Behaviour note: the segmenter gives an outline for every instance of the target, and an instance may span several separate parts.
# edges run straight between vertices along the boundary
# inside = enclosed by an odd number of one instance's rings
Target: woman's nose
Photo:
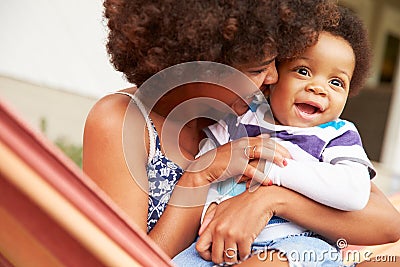
[[[268,85],[271,84],[275,84],[278,80],[278,73],[275,65],[272,66],[274,67],[269,68],[264,79],[264,81],[263,83]]]

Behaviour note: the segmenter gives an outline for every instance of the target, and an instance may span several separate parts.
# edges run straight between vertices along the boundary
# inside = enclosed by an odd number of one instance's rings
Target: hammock
[[[172,266],[169,258],[132,222],[121,211],[74,163],[40,133],[30,128],[5,102],[0,99],[0,266],[124,266]]]

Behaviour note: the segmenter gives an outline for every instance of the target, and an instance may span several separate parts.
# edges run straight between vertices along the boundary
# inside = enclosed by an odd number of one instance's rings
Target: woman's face
[[[238,115],[244,114],[249,109],[249,104],[253,99],[255,94],[262,92],[271,84],[276,83],[278,78],[275,63],[275,56],[270,57],[258,64],[235,66],[235,69],[239,70],[249,78],[251,82],[249,84],[249,80],[243,81],[243,75],[236,73],[230,74],[227,78],[234,88],[229,88],[210,83],[189,83],[181,87],[180,93],[174,95],[173,101],[177,102],[171,106],[175,106],[190,99],[197,99],[199,98],[216,100],[221,105],[215,105],[215,102],[206,102],[211,105],[212,105],[213,109],[223,113],[232,112]],[[197,110],[201,109],[198,106],[190,105],[190,108]],[[239,85],[243,83],[243,86]]]
[[[232,99],[224,103],[226,103],[234,110],[236,114],[241,115],[245,113],[248,109],[248,105],[254,98],[255,94],[263,92],[268,89],[269,85],[277,82],[278,78],[277,70],[275,64],[275,56],[268,58],[262,62],[258,64],[237,66],[237,69],[241,71],[255,84],[258,89],[252,92],[241,97],[236,96],[238,95],[233,94]]]

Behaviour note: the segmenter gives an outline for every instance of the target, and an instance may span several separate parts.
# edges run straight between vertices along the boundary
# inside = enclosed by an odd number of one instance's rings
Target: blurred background
[[[54,0],[0,0],[0,98],[12,106],[14,110],[35,128],[42,132],[68,154],[77,164],[81,165],[82,140],[84,121],[91,107],[97,99],[111,92],[130,86],[119,72],[115,71],[109,62],[105,47],[107,31],[102,16],[102,1]],[[364,147],[379,172],[375,182],[388,196],[400,191],[400,67],[400,0],[339,0],[340,4],[349,7],[363,19],[368,29],[373,50],[373,73],[363,91],[357,96],[349,100],[342,118],[354,121],[362,136]]]

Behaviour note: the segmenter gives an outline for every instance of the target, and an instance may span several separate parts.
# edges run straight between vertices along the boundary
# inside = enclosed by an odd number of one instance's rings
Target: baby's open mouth
[[[310,114],[314,114],[318,113],[322,111],[321,108],[312,104],[302,103],[297,103],[295,104],[299,111],[303,112],[304,113]]]

